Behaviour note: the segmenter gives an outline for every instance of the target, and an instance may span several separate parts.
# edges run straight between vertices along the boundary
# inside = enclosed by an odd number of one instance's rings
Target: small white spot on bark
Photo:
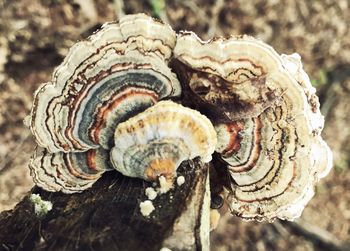
[[[163,247],[159,250],[162,251],[172,251],[172,250],[166,247]]]
[[[161,194],[167,193],[173,186],[172,181],[167,180],[164,176],[160,176],[159,178],[159,182],[160,186],[159,191]]]
[[[147,217],[148,216],[152,213],[155,209],[153,205],[152,201],[148,200],[145,201],[140,203],[140,210],[142,215]]]
[[[154,188],[150,187],[148,187],[147,189],[146,187],[145,193],[149,200],[153,200],[157,197],[157,193]]]
[[[30,196],[30,200],[34,205],[35,214],[38,216],[43,216],[47,214],[52,208],[52,203],[49,201],[42,200],[42,198],[37,194],[33,194]]]
[[[179,176],[177,179],[177,185],[180,186],[184,184],[185,180],[184,176]]]

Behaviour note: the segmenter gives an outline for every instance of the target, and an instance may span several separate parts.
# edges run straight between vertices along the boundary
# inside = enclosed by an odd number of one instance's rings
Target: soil
[[[24,127],[23,120],[29,113],[34,92],[41,83],[49,81],[53,70],[63,59],[69,49],[76,41],[86,37],[103,23],[115,20],[123,13],[128,14],[142,12],[162,18],[177,30],[193,30],[204,39],[220,36],[247,34],[257,37],[272,45],[278,52],[288,54],[297,52],[301,55],[305,68],[318,91],[326,121],[324,136],[334,153],[334,167],[330,174],[318,184],[316,194],[305,210],[300,221],[305,222],[326,233],[345,250],[350,241],[350,175],[349,167],[350,139],[350,47],[350,2],[346,0],[295,1],[257,0],[247,1],[201,0],[193,1],[179,0],[171,1],[155,0],[149,1],[123,0],[22,0],[14,1],[0,0],[0,211],[11,209],[30,189],[33,185],[27,165],[35,144],[28,128]],[[330,250],[316,241],[304,234],[299,233],[282,221],[270,223],[245,222],[229,214],[223,214],[218,227],[211,235],[213,250]]]

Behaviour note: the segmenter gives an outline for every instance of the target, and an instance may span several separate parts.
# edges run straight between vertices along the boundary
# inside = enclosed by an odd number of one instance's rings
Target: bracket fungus
[[[110,23],[103,26],[101,30],[92,35],[87,41],[80,42],[73,46],[62,64],[56,68],[51,82],[43,84],[36,92],[30,117],[30,128],[39,145],[47,150],[37,150],[30,165],[34,179],[38,185],[50,191],[62,191],[68,193],[80,191],[92,185],[105,169],[113,169],[105,156],[113,145],[114,131],[117,124],[124,121],[151,106],[163,98],[180,96],[181,87],[175,75],[167,65],[176,41],[176,34],[169,26],[156,21],[145,15],[136,15],[123,17],[119,23]]]
[[[46,148],[51,152],[71,152],[84,151],[100,147],[107,149],[111,147],[115,127],[120,122],[125,120],[152,105],[159,100],[167,97],[180,95],[181,87],[175,75],[167,65],[170,56],[176,41],[176,34],[169,26],[159,23],[144,15],[123,17],[118,24],[114,23],[106,24],[86,41],[79,42],[72,47],[62,64],[56,68],[51,82],[44,84],[36,91],[31,116],[31,129],[39,145]]]
[[[233,214],[246,219],[271,220],[278,218],[291,220],[299,216],[305,205],[312,197],[315,183],[329,172],[332,162],[331,152],[320,136],[325,120],[320,112],[318,99],[298,55],[279,55],[274,49],[263,42],[248,36],[215,39],[203,42],[192,32],[175,33],[171,27],[142,14],[124,16],[118,23],[108,23],[88,39],[74,45],[61,65],[57,67],[50,82],[43,85],[36,91],[30,118],[30,128],[39,145],[30,163],[31,172],[37,185],[47,190],[67,193],[80,192],[89,187],[106,171],[115,169],[128,176],[151,180],[161,176],[171,180],[176,176],[176,169],[182,161],[199,157],[206,163],[214,158],[212,165],[220,175],[225,175],[224,196]]]
[[[328,173],[331,167],[332,157],[330,150],[320,135],[325,120],[320,112],[318,99],[307,75],[304,71],[298,54],[280,56],[274,49],[263,42],[247,36],[214,39],[203,43],[194,33],[187,32],[179,35],[177,44],[174,50],[174,56],[182,65],[185,84],[200,103],[215,106],[215,112],[209,113],[218,135],[218,143],[216,148],[231,177],[231,182],[228,186],[227,199],[230,208],[233,213],[246,219],[269,220],[276,218],[291,219],[299,217],[306,204],[312,197],[314,184]]]
[[[118,171],[127,176],[141,178],[147,180],[154,180],[160,176],[164,176],[171,180],[175,175],[177,167],[185,160],[201,157],[204,162],[209,162],[216,145],[217,139],[215,130],[209,119],[197,111],[182,106],[171,101],[161,101],[152,107],[141,113],[118,125],[115,132],[115,145],[111,151],[111,161]]]

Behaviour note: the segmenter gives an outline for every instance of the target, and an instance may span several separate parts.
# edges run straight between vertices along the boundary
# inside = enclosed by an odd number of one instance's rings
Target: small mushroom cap
[[[115,132],[115,145],[112,149],[111,154],[111,160],[114,167],[123,174],[132,177],[137,177],[149,180],[155,180],[157,176],[162,175],[170,179],[175,176],[175,171],[182,161],[197,157],[201,157],[203,161],[207,162],[211,160],[211,154],[214,152],[217,138],[214,128],[210,121],[203,115],[196,111],[170,101],[161,101],[152,107],[141,113],[118,125]]]
[[[102,146],[103,148],[108,149],[113,145],[113,136],[116,125],[152,105],[161,99],[180,95],[181,87],[175,75],[167,65],[176,41],[176,34],[169,26],[161,23],[143,14],[124,16],[119,23],[113,23],[105,24],[102,29],[91,36],[88,40],[77,43],[70,50],[63,63],[55,70],[51,82],[44,84],[36,91],[32,108],[30,127],[39,145],[46,148],[50,153],[59,152],[84,151]]]

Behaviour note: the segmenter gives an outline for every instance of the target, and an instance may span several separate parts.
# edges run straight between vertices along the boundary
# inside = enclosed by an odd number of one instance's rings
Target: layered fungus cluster
[[[108,23],[86,40],[79,42],[72,47],[62,64],[56,68],[51,82],[43,84],[36,92],[30,117],[30,128],[37,141],[38,145],[30,164],[31,173],[36,184],[46,190],[68,193],[80,192],[90,187],[105,171],[116,170],[125,175],[153,181],[162,175],[171,181],[176,175],[176,170],[182,161],[200,157],[203,162],[209,162],[223,180],[230,180],[224,184],[223,194],[233,213],[247,219],[270,220],[275,218],[292,219],[299,216],[304,207],[313,195],[315,183],[329,172],[331,165],[331,152],[320,136],[325,120],[320,113],[318,99],[298,55],[278,55],[274,49],[263,42],[247,36],[214,39],[210,41],[201,41],[193,32],[181,32],[177,35],[169,26],[142,14],[124,16],[118,23]]]

